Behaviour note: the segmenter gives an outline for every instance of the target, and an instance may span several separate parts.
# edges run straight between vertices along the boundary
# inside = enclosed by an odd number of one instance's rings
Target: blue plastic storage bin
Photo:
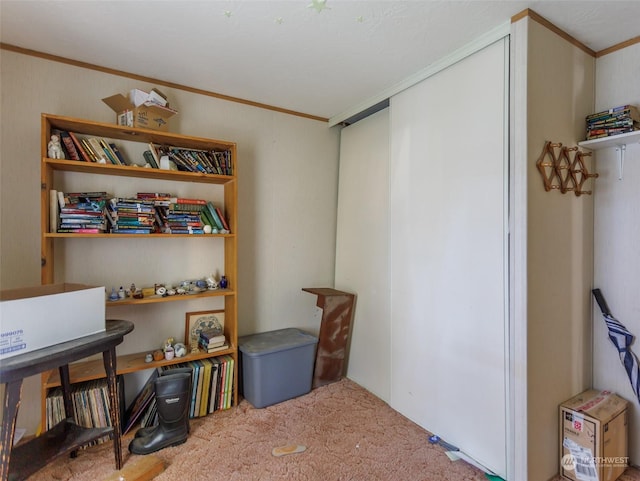
[[[240,337],[238,343],[241,354],[241,372],[244,397],[256,408],[260,408],[275,404],[307,393],[311,390],[317,338],[296,328],[288,328]]]

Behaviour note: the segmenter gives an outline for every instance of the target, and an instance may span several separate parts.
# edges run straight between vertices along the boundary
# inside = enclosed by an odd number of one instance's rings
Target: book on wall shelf
[[[640,113],[634,105],[627,104],[591,114],[586,117],[587,133],[586,140],[590,140],[607,137],[640,130]]]

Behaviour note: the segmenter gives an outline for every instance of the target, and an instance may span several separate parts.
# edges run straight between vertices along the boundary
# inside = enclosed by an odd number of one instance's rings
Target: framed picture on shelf
[[[185,331],[185,338],[184,342],[187,346],[191,344],[194,337],[196,344],[200,333],[203,329],[209,329],[214,328],[219,329],[223,334],[225,315],[224,310],[213,310],[209,311],[186,312]]]

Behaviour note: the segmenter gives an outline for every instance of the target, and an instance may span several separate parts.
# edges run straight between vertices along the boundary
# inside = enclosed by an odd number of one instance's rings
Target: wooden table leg
[[[109,411],[113,429],[113,439],[116,468],[118,470],[122,468],[121,435],[121,425],[119,399],[116,372],[116,349],[113,347],[108,350],[103,352],[103,358],[109,391],[110,405]]]
[[[68,364],[64,364],[59,367],[59,372],[61,384],[63,395],[63,399],[65,414],[66,419],[70,418],[74,418],[74,411],[72,399],[71,394],[71,387],[69,369]],[[74,449],[70,454],[70,458],[76,458],[78,451]],[[43,423],[46,423],[46,420],[43,420]]]
[[[4,481],[8,480],[11,451],[13,447],[13,441],[17,415],[21,399],[22,379],[5,383],[5,390],[2,423],[0,434],[0,480]]]

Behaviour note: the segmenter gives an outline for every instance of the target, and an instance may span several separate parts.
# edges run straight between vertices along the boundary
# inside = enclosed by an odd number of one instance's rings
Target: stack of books
[[[150,234],[155,228],[155,211],[153,201],[131,198],[117,198],[111,200],[108,211],[110,223],[112,224],[111,233],[128,234]]]
[[[208,202],[202,199],[176,197],[169,193],[138,192],[136,197],[142,201],[151,202],[155,209],[154,213],[155,219],[155,232],[171,234],[203,234],[205,222],[203,222],[202,213]]]
[[[586,117],[587,129],[587,140],[616,135],[629,132],[640,129],[640,114],[637,108],[632,105],[625,105],[592,114]]]
[[[106,206],[111,196],[105,192],[85,192],[71,193],[57,192],[59,211],[56,231],[59,233],[106,233],[108,228],[106,218]],[[51,208],[56,208],[54,203]]]
[[[218,329],[213,328],[200,331],[199,340],[199,346],[204,352],[210,353],[226,349],[229,347],[226,341],[225,335]]]
[[[206,201],[199,199],[175,198],[170,198],[166,213],[166,224],[170,233],[175,234],[204,234],[204,224],[202,221],[200,213],[206,204]]]

